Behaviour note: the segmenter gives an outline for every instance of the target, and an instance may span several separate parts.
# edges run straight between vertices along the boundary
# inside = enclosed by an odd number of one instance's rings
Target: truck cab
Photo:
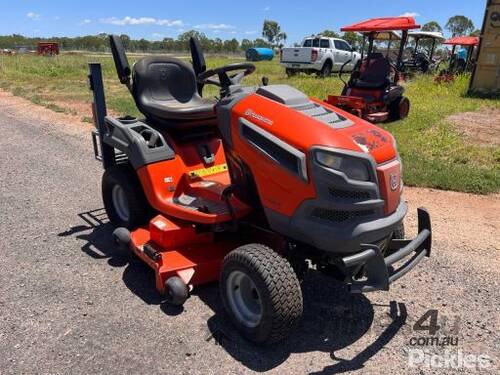
[[[311,73],[316,72],[319,76],[324,77],[329,76],[332,71],[339,71],[342,66],[349,61],[344,70],[352,70],[361,57],[349,43],[342,39],[326,37],[319,35],[305,38],[302,42],[301,47],[282,48],[281,52],[280,61],[281,65],[285,67],[287,75],[291,76],[299,72]]]

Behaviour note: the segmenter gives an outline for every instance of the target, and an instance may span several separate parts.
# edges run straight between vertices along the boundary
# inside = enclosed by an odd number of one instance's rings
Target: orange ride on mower
[[[387,17],[370,19],[353,25],[342,27],[341,31],[362,33],[363,37],[361,64],[351,74],[349,81],[344,83],[344,87],[341,96],[329,95],[326,102],[343,109],[371,122],[395,121],[406,117],[410,109],[410,103],[407,97],[403,96],[404,88],[398,83],[403,69],[403,54],[409,30],[419,28],[412,17]],[[391,62],[388,52],[385,57],[382,53],[374,52],[374,40],[381,39],[379,35],[391,35],[390,31],[402,31],[399,40],[399,47],[395,65]],[[342,81],[343,68],[349,61],[340,69],[339,76]],[[366,57],[364,52],[367,39],[368,43]],[[387,39],[390,47],[391,39]]]
[[[106,211],[114,227],[113,240],[124,250],[131,251],[155,271],[157,288],[171,304],[182,306],[194,286],[219,280],[221,299],[229,316],[245,338],[258,343],[275,342],[285,338],[301,317],[304,302],[299,281],[311,266],[346,283],[354,293],[389,289],[389,285],[409,271],[431,252],[431,230],[429,214],[423,209],[418,209],[419,233],[414,240],[403,240],[402,223],[408,207],[402,199],[401,164],[393,137],[386,131],[286,85],[241,86],[241,80],[256,69],[251,63],[239,63],[208,70],[198,42],[191,38],[192,65],[172,57],[152,56],[141,58],[130,68],[120,38],[112,35],[111,44],[119,79],[128,87],[144,119],[107,117],[100,64],[90,64],[90,86],[93,92],[93,112],[97,130],[93,132],[94,152],[103,165],[102,194]],[[210,100],[201,95],[205,84],[220,86],[220,100]]]

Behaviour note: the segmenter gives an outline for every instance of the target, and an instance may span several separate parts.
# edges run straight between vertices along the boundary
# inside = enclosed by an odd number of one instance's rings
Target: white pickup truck
[[[304,39],[301,47],[282,48],[280,58],[281,65],[285,67],[287,75],[290,76],[298,72],[304,72],[309,73],[316,72],[319,76],[324,77],[329,76],[332,71],[339,71],[342,66],[346,61],[351,60],[344,68],[345,72],[353,69],[361,57],[361,54],[355,51],[345,40],[320,36],[312,36]]]

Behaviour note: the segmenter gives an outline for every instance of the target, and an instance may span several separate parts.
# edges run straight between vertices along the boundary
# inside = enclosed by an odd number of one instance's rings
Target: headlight
[[[365,162],[354,157],[331,153],[326,151],[319,150],[315,152],[315,158],[318,163],[328,168],[334,169],[338,171],[343,172],[348,178],[356,180],[365,181],[370,181],[370,174],[367,166]]]

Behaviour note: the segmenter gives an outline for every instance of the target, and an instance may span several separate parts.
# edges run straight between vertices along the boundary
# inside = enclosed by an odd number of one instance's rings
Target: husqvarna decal
[[[268,125],[272,125],[273,123],[273,121],[255,112],[251,109],[247,109],[244,113],[245,115],[262,122]]]

